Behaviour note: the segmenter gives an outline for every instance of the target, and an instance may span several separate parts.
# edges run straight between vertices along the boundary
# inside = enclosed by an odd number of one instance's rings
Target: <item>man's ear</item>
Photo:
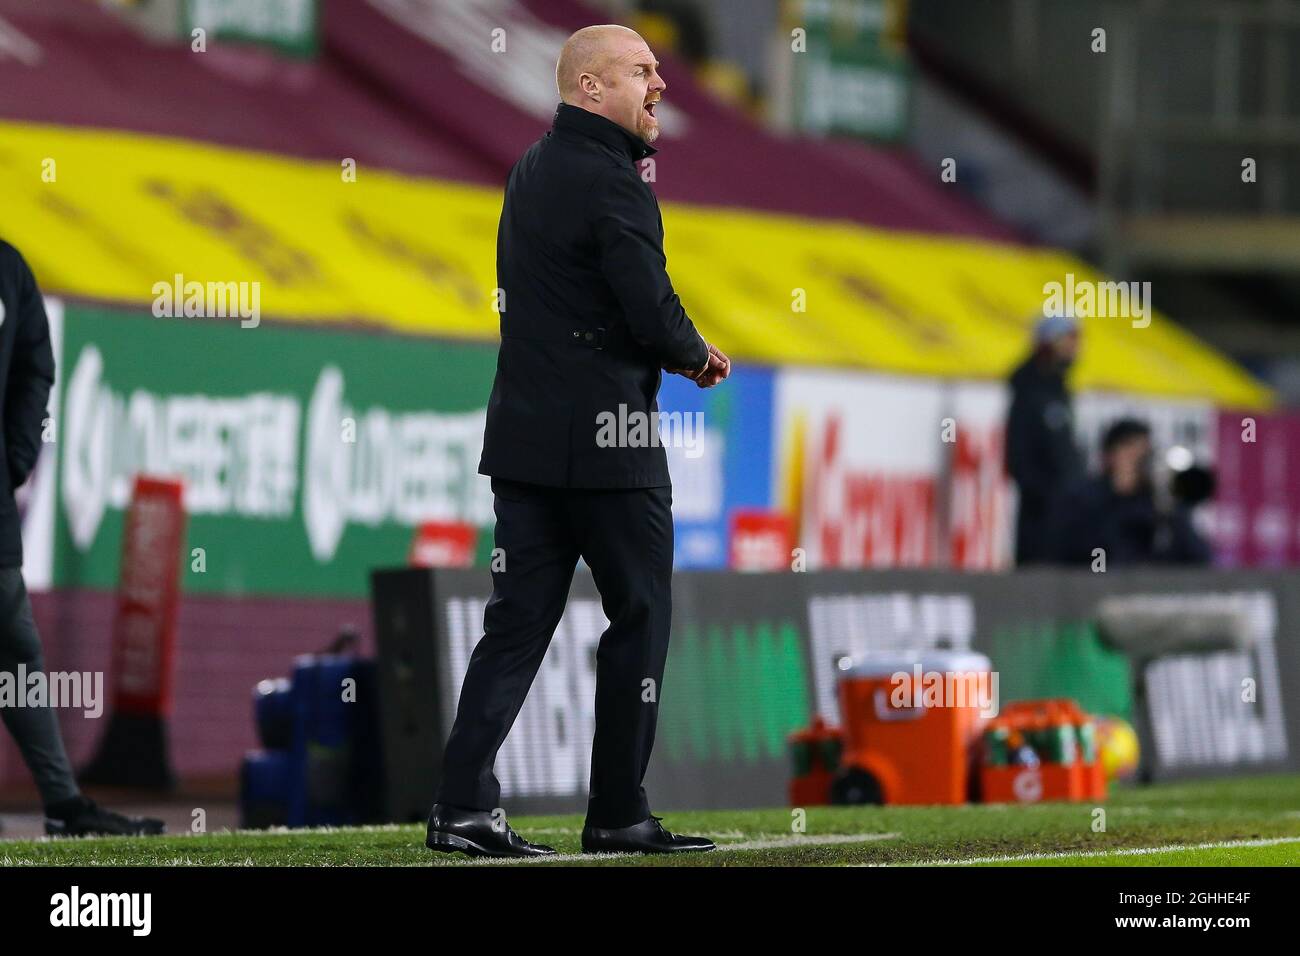
[[[586,95],[597,101],[601,99],[601,85],[599,79],[592,74],[588,73],[582,73],[579,78],[579,89]]]

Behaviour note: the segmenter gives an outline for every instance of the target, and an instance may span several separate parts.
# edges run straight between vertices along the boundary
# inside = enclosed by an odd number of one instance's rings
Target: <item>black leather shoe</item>
[[[471,856],[505,858],[545,856],[555,854],[555,850],[548,846],[530,843],[519,836],[503,818],[500,827],[495,827],[492,813],[488,811],[473,811],[436,803],[432,809],[427,830],[426,847],[439,852],[462,852]]]
[[[163,821],[151,818],[126,816],[103,808],[89,798],[80,796],[46,809],[45,832],[52,836],[142,836],[163,834],[164,830]]]
[[[661,818],[651,815],[647,820],[629,827],[610,829],[585,826],[582,835],[583,853],[612,853],[619,852],[664,853],[699,852],[717,849],[715,844],[706,838],[677,835],[669,832],[661,824]]]

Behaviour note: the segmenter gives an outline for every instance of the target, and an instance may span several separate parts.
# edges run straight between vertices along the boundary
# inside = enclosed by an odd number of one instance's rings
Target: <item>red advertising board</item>
[[[729,568],[741,571],[776,571],[791,569],[793,543],[792,524],[788,515],[778,512],[761,509],[736,509],[731,515]]]
[[[179,557],[186,532],[182,482],[140,475],[136,477],[131,505],[125,522],[120,582],[114,626],[112,663],[114,712],[118,713],[164,716],[171,710],[180,573]]]
[[[431,522],[420,524],[413,539],[408,559],[411,567],[456,567],[467,568],[473,566],[477,539],[477,529],[471,524],[456,522]]]

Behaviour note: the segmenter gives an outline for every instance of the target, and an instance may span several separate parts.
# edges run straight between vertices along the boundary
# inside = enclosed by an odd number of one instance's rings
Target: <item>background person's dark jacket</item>
[[[1194,526],[1192,507],[1179,503],[1166,515],[1162,515],[1155,535],[1154,560],[1160,563],[1207,566],[1213,562],[1213,551],[1209,543]]]
[[[699,369],[708,361],[707,347],[672,290],[662,246],[663,228],[657,200],[634,163],[656,151],[612,122],[579,108],[561,104],[552,130],[526,151],[509,175],[498,233],[497,282],[505,297],[497,371],[489,403],[480,472],[495,477],[559,487],[592,488],[654,487],[671,484],[663,447],[599,447],[599,413],[642,413],[657,432],[661,367]]]
[[[1057,498],[1051,524],[1057,559],[1064,563],[1078,565],[1092,565],[1095,549],[1104,549],[1106,570],[1158,561],[1156,540],[1160,519],[1152,492],[1147,488],[1125,496],[1115,493],[1108,476],[1102,475],[1076,483]]]
[[[31,271],[17,249],[0,240],[0,413],[4,426],[0,431],[0,448],[5,466],[0,472],[0,567],[19,567],[22,563],[21,524],[13,492],[25,482],[35,465],[41,449],[43,424],[47,416],[47,401],[54,379],[54,360],[50,342],[48,323],[41,296]]]
[[[1050,522],[1054,513],[1056,499],[1084,475],[1083,463],[1074,439],[1074,421],[1070,397],[1066,388],[1063,370],[1045,369],[1030,356],[1010,377],[1012,395],[1006,430],[1006,468],[1017,486],[1019,501],[1016,535],[1016,560],[1018,564],[1055,560],[1057,549],[1052,541]]]

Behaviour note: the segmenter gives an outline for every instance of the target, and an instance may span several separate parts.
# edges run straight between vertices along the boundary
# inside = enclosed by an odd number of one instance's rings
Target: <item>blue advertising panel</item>
[[[665,442],[674,488],[675,565],[680,568],[715,569],[728,565],[728,530],[731,513],[738,508],[770,508],[772,504],[774,370],[768,367],[738,367],[727,381],[714,389],[701,389],[681,376],[665,374],[659,398],[662,438]]]

